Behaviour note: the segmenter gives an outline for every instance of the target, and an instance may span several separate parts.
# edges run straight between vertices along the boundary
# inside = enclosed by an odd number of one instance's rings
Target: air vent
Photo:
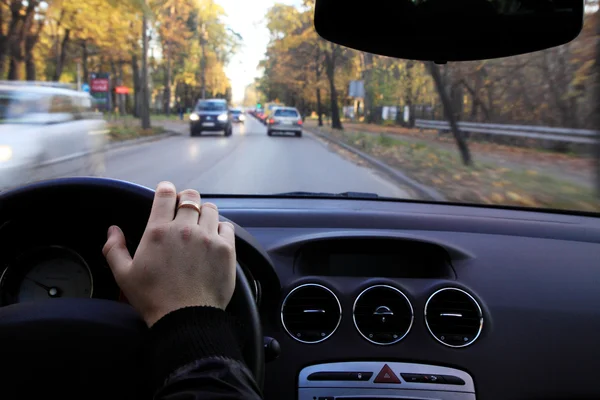
[[[368,288],[361,292],[354,303],[353,316],[355,325],[359,333],[367,340],[375,344],[384,345],[394,344],[404,338],[411,328],[413,321],[413,309],[407,297],[399,290],[393,287],[385,285],[377,285]]]
[[[336,330],[341,320],[341,307],[339,301],[333,292],[324,286],[317,284],[304,284],[293,289],[287,296],[284,301],[282,306],[281,317],[282,323],[286,331],[295,339],[304,343],[318,343],[330,337]]]
[[[469,294],[461,289],[453,288],[445,288],[437,291],[430,296],[425,306],[425,318],[426,324],[430,332],[439,342],[450,347],[464,347],[470,345],[477,339],[481,332],[483,324],[482,310],[476,300]]]

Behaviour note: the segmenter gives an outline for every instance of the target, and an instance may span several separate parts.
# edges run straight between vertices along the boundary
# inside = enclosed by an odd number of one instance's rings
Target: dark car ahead
[[[193,136],[199,135],[203,132],[208,131],[223,131],[225,136],[230,136],[232,133],[232,127],[231,116],[228,110],[227,102],[222,99],[208,99],[204,100],[199,100],[194,110],[190,115],[190,135]]]
[[[237,123],[244,123],[245,121],[245,116],[243,110],[242,110],[238,108],[234,108],[230,110],[232,121],[232,122]]]

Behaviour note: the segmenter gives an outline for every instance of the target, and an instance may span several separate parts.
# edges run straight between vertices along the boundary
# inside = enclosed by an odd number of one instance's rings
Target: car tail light
[[[302,125],[303,123],[303,122],[300,118],[297,122],[298,125]]]
[[[275,122],[275,120],[273,119],[269,119],[268,122],[270,124],[274,124]]]

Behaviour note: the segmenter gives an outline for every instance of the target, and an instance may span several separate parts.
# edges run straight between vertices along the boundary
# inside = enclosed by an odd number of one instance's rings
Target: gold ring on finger
[[[200,205],[193,201],[187,200],[179,203],[177,209],[184,208],[191,208],[195,210],[199,213],[201,212],[201,210]]]

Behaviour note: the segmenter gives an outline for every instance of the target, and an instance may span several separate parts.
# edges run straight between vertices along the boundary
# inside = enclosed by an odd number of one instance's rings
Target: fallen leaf
[[[498,193],[492,193],[491,197],[492,201],[496,203],[500,203],[504,201],[504,196]]]
[[[520,195],[514,192],[509,191],[509,192],[506,193],[507,197],[514,201],[521,201],[524,199]]]

